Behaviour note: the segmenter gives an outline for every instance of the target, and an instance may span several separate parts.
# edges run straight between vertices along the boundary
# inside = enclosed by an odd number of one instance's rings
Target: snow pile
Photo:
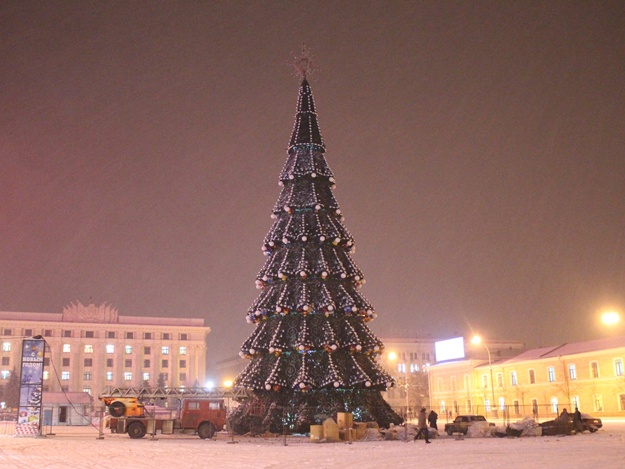
[[[542,436],[542,429],[538,423],[533,419],[526,416],[524,419],[510,424],[509,427],[514,433],[514,436],[528,437],[531,436]]]
[[[472,438],[480,438],[489,437],[493,436],[493,432],[495,428],[485,421],[478,421],[469,426],[467,432],[466,436]]]

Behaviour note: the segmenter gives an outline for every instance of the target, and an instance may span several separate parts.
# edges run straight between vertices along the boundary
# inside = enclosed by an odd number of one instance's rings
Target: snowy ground
[[[306,437],[288,437],[284,446],[284,438],[234,438],[235,443],[225,434],[219,433],[214,440],[203,440],[191,435],[159,436],[154,439],[132,440],[125,435],[104,433],[104,439],[98,439],[98,429],[91,427],[51,427],[54,434],[42,438],[24,437],[18,438],[2,434],[4,422],[0,422],[0,467],[4,469],[15,468],[188,468],[211,468],[222,469],[306,467],[321,468],[356,468],[443,467],[482,468],[486,467],[559,468],[625,468],[625,420],[607,420],[597,433],[560,437],[506,438],[479,438],[459,440],[444,436],[427,445],[423,442],[377,441],[346,443],[313,443]]]

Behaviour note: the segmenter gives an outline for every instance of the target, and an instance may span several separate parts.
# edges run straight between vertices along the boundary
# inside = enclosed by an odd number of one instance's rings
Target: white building
[[[22,339],[41,335],[47,344],[44,365],[44,391],[87,392],[96,397],[106,386],[157,386],[160,376],[165,385],[175,387],[203,384],[206,378],[206,341],[211,329],[204,325],[204,319],[172,317],[144,317],[119,315],[118,310],[106,304],[98,306],[92,304],[85,306],[78,302],[66,306],[62,313],[0,312],[0,386],[6,385],[13,369],[19,374]]]

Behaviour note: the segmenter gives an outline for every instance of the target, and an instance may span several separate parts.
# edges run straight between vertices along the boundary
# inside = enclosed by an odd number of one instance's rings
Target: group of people
[[[418,414],[417,432],[414,438],[415,443],[422,434],[424,437],[426,445],[432,442],[429,439],[429,433],[428,426],[438,430],[437,423],[438,415],[433,409],[426,417],[426,409],[424,406]]]
[[[583,432],[583,426],[581,413],[577,407],[575,407],[575,411],[572,418],[574,426],[574,429],[578,432]],[[560,425],[566,428],[567,424],[571,421],[570,415],[566,408],[564,408],[561,414],[556,420],[560,422]]]

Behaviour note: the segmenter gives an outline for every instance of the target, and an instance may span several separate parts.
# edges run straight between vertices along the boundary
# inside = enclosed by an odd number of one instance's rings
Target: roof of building
[[[42,392],[42,404],[70,404],[74,405],[81,404],[92,404],[92,398],[90,394],[86,392]]]
[[[566,343],[555,346],[532,349],[500,363],[508,363],[542,359],[551,358],[566,355],[572,355],[611,349],[625,347],[625,336],[618,336],[582,342]]]
[[[176,317],[126,316],[120,315],[116,316],[112,319],[98,316],[72,317],[62,313],[26,312],[0,311],[0,320],[30,321],[47,322],[72,323],[124,324],[168,326],[201,327],[205,327],[205,320],[201,318],[190,318]]]

